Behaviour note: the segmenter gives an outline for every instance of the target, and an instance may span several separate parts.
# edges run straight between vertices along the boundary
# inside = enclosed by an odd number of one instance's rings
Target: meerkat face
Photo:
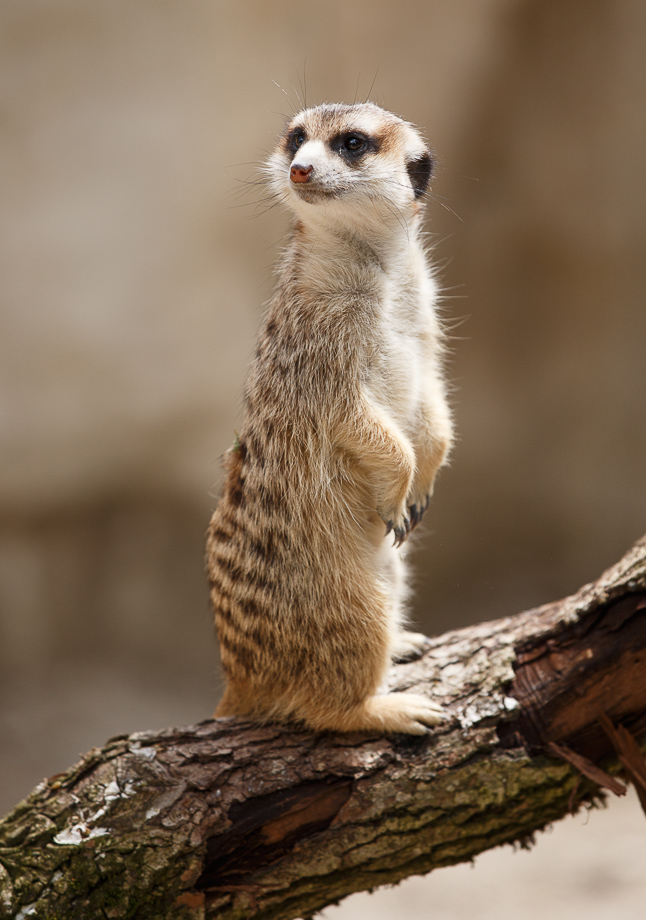
[[[267,165],[272,187],[296,214],[306,220],[317,211],[332,212],[346,220],[353,216],[368,219],[387,211],[397,215],[417,213],[430,179],[433,165],[430,152],[419,133],[410,125],[392,114],[371,103],[348,105],[323,105],[302,111],[292,119]]]

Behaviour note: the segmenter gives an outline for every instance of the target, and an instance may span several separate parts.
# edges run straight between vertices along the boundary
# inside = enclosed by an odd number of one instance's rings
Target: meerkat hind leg
[[[343,718],[343,725],[338,728],[343,731],[377,731],[387,733],[428,734],[428,726],[434,726],[447,719],[448,715],[440,705],[421,695],[404,692],[394,692],[389,694],[375,695],[367,698],[364,703]]]

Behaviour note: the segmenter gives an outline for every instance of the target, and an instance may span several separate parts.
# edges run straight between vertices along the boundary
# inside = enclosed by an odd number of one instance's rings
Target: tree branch
[[[638,742],[646,737],[646,537],[615,566],[572,597],[508,618],[445,634],[431,641],[422,659],[392,667],[390,687],[431,693],[451,711],[452,720],[425,737],[324,735],[222,719],[187,728],[117,737],[63,774],[43,782],[0,823],[0,917],[94,920],[101,918],[263,918],[303,918],[351,893],[466,860],[498,844],[527,841],[534,832],[600,795],[599,784],[623,791],[615,776],[620,764],[645,797],[646,772]]]

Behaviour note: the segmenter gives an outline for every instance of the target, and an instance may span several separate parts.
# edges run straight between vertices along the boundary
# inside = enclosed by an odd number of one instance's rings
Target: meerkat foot
[[[440,705],[421,695],[402,692],[396,692],[388,694],[371,696],[359,707],[344,718],[341,731],[376,731],[385,733],[428,734],[428,726],[434,726],[447,719],[448,715]]]
[[[428,643],[428,639],[424,634],[402,630],[396,637],[393,643],[391,654],[392,660],[399,661],[412,660],[421,656]]]

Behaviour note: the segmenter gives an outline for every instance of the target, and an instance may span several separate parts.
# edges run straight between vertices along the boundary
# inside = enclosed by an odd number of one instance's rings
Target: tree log
[[[303,918],[347,895],[469,859],[498,844],[529,841],[535,832],[599,796],[604,785],[620,793],[626,788],[614,774],[621,768],[646,801],[646,773],[640,748],[646,740],[646,541],[643,537],[620,562],[574,596],[508,618],[449,633],[431,640],[421,659],[392,666],[389,688],[430,693],[447,706],[452,718],[426,736],[317,735],[299,730],[221,719],[186,728],[121,736],[92,751],[66,773],[45,780],[0,823],[0,918],[47,920],[246,918]]]

